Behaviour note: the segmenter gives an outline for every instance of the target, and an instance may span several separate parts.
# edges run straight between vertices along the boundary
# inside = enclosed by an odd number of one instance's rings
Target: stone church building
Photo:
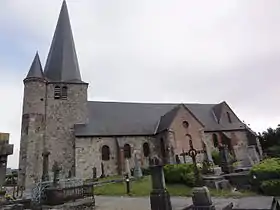
[[[132,169],[134,166],[134,156],[136,155],[143,167],[148,167],[148,157],[155,154],[161,157],[165,163],[175,163],[176,159],[182,159],[182,153],[188,153],[190,139],[199,154],[197,159],[201,160],[206,146],[212,151],[221,143],[226,143],[234,156],[234,145],[257,145],[256,135],[240,120],[226,102],[214,104],[191,104],[135,103],[88,101],[87,95],[88,83],[81,78],[66,2],[64,0],[44,69],[43,69],[37,52],[29,71],[24,81],[24,92],[20,151],[19,168],[19,185],[27,188],[41,180],[43,168],[43,152],[49,152],[47,164],[47,169],[50,176],[52,175],[52,167],[55,161],[61,166],[61,176],[65,178],[72,177],[87,179],[92,177],[92,168],[96,166],[98,177],[101,173],[101,163],[103,163],[105,175],[121,174],[125,172],[127,158]]]

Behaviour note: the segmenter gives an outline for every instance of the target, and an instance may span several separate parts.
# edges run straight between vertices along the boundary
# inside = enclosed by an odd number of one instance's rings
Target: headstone
[[[227,146],[225,145],[221,145],[223,146],[220,146],[219,150],[221,161],[221,168],[224,173],[232,173],[233,171],[232,159],[231,161],[230,159],[229,152]]]
[[[52,168],[53,174],[53,185],[56,186],[58,184],[60,172],[61,171],[61,167],[59,167],[57,162],[55,161]]]
[[[206,155],[208,161],[213,163],[213,160],[210,147],[209,143],[206,139],[204,133],[204,131],[202,130],[200,130],[200,134],[203,144],[204,142]]]
[[[104,178],[105,177],[104,166],[103,162],[101,162],[101,174],[100,178]]]
[[[215,208],[211,199],[210,193],[207,187],[203,186],[205,187],[197,187],[193,189],[193,193],[192,198],[193,204],[196,208],[201,207],[212,207],[208,209],[215,209]]]
[[[3,185],[5,181],[5,180],[7,165],[7,160],[8,156],[13,154],[13,145],[11,144],[9,144],[9,134],[7,133],[0,133],[0,189]]]
[[[43,168],[42,177],[42,181],[48,181],[49,179],[49,173],[48,175],[49,167],[49,158],[50,152],[46,151],[45,150],[42,154],[43,158]]]
[[[256,150],[256,147],[253,145],[247,147],[248,155],[251,160],[253,164],[258,164],[260,162],[260,158]]]
[[[127,158],[125,161],[125,174],[129,175],[127,176],[130,177],[131,177],[131,173],[129,161]]]
[[[165,181],[162,162],[159,158],[155,157],[150,160],[150,165],[152,181],[152,190],[150,194],[150,198],[151,210],[172,210],[170,198],[170,196],[165,186]]]
[[[135,154],[134,157],[134,161],[135,165],[134,170],[134,174],[133,174],[135,178],[139,179],[140,178],[143,176],[142,171],[140,166],[139,161],[137,157],[137,154]]]
[[[175,156],[176,164],[180,164],[181,163],[180,159],[178,155]]]
[[[97,179],[97,171],[96,167],[93,167],[92,170],[93,174],[92,175],[93,181],[96,181]]]
[[[253,162],[249,156],[248,153],[247,147],[243,145],[237,145],[233,147],[234,149],[235,155],[238,162],[237,170],[239,168],[248,168],[252,167],[253,163]]]

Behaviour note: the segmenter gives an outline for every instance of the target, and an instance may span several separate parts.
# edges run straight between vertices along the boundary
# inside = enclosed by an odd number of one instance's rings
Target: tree
[[[269,128],[265,131],[261,133],[258,133],[258,136],[260,140],[261,145],[264,151],[264,152],[271,153],[277,153],[279,156],[280,152],[280,125],[278,125],[276,129],[270,128]]]

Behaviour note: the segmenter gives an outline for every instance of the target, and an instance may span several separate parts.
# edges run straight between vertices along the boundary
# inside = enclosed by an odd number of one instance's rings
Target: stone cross
[[[49,173],[48,175],[49,167],[49,158],[50,152],[46,151],[45,150],[42,154],[43,158],[43,168],[42,177],[42,181],[48,181],[49,179]]]
[[[159,158],[155,157],[151,159],[150,160],[150,166],[152,181],[152,190],[150,194],[150,198],[151,210],[172,210],[171,202],[170,200],[170,196],[165,186],[165,181],[162,162]]]
[[[60,171],[61,171],[61,167],[59,167],[57,162],[55,161],[52,168],[53,174],[53,185],[56,186],[58,184]]]
[[[134,170],[134,174],[133,174],[135,178],[139,179],[140,178],[143,176],[141,168],[139,162],[137,155],[136,153],[134,156],[134,161],[135,165]]]

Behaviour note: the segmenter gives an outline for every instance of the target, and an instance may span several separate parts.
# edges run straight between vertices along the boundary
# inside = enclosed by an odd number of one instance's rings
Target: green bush
[[[266,195],[273,196],[280,196],[280,179],[276,179],[274,180],[267,180],[262,182],[260,187],[262,192]]]
[[[280,159],[278,158],[270,158],[262,161],[261,163],[254,165],[250,171],[250,177],[253,188],[260,190],[260,185],[261,187],[262,182],[269,180],[280,179]]]
[[[220,166],[221,164],[221,160],[220,155],[218,151],[214,150],[215,151],[211,151],[213,152],[211,153],[214,164]]]
[[[165,180],[167,183],[174,184],[184,184],[191,187],[194,186],[195,182],[195,177],[194,173],[193,166],[192,164],[171,164],[173,165],[168,165],[164,166]]]

